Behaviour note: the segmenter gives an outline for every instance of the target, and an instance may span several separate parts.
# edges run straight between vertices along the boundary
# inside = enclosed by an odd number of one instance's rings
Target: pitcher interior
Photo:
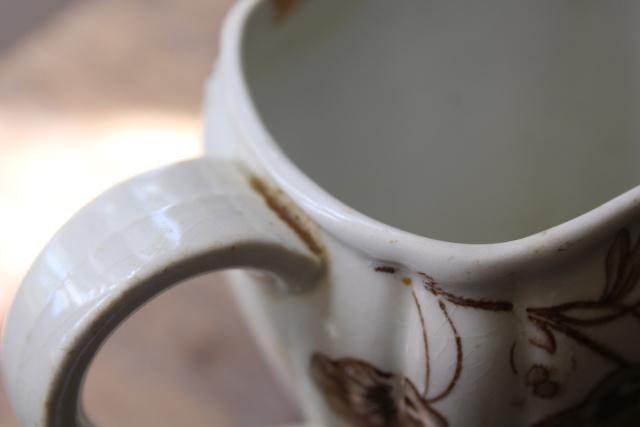
[[[292,161],[327,191],[355,209],[385,223],[432,238],[469,243],[503,242],[538,232],[578,216],[640,183],[640,26],[640,1],[552,0],[521,1],[505,0],[325,0],[301,2],[282,19],[275,19],[271,2],[263,2],[250,19],[243,49],[245,71],[253,101],[268,130]]]

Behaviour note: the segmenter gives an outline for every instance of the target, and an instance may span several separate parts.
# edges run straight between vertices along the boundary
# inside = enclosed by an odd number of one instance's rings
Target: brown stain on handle
[[[308,222],[311,221],[306,219],[296,206],[289,200],[281,190],[272,188],[261,179],[254,176],[250,178],[250,185],[263,199],[267,205],[288,227],[293,230],[311,252],[318,256],[322,256],[324,252],[324,248],[317,239],[309,228]]]

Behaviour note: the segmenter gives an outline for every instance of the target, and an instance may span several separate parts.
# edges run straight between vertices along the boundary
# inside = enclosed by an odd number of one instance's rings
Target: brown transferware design
[[[624,426],[638,425],[640,418],[640,365],[591,337],[583,330],[593,326],[603,325],[628,315],[640,321],[640,300],[629,301],[632,292],[640,280],[640,238],[633,245],[629,230],[623,228],[617,234],[607,253],[605,263],[605,285],[600,295],[593,299],[574,301],[546,307],[529,307],[525,310],[527,319],[542,333],[542,339],[528,341],[553,355],[557,348],[556,333],[560,333],[613,363],[616,367],[580,402],[572,407],[548,416],[536,423],[533,427]],[[511,301],[477,299],[461,296],[442,289],[434,279],[425,273],[419,272],[425,290],[435,297],[454,339],[456,351],[454,372],[447,385],[435,395],[429,394],[429,381],[431,373],[427,327],[420,302],[412,286],[412,295],[419,317],[425,356],[425,388],[420,396],[411,380],[405,377],[385,372],[362,360],[351,358],[332,359],[319,353],[313,355],[311,363],[312,377],[332,409],[354,427],[406,427],[447,426],[449,421],[432,405],[448,396],[454,389],[463,371],[463,342],[453,319],[449,314],[447,305],[503,313],[513,313],[514,307]],[[552,378],[552,369],[544,365],[534,363],[524,374],[524,382],[536,398],[551,399],[560,393],[561,385]],[[509,349],[509,366],[514,375],[519,375],[515,355],[517,346],[514,340]],[[375,271],[388,274],[396,274],[399,268],[383,265],[375,267]],[[403,276],[402,283],[412,285]],[[577,362],[572,358],[573,370]]]
[[[445,427],[449,425],[444,417],[423,398],[409,379],[383,371],[362,360],[350,358],[332,359],[320,353],[315,353],[311,359],[311,374],[316,384],[323,393],[329,406],[352,427]]]
[[[557,347],[555,333],[558,332],[574,340],[585,347],[620,366],[630,366],[631,362],[626,358],[606,345],[588,336],[583,329],[595,326],[603,325],[626,316],[631,316],[640,321],[640,301],[628,301],[630,295],[640,279],[640,238],[632,246],[630,232],[626,229],[621,229],[617,234],[607,254],[605,262],[605,284],[601,294],[597,298],[570,302],[547,307],[531,307],[526,309],[529,320],[545,335],[545,342],[531,340],[532,344],[542,348],[551,354],[555,353]]]

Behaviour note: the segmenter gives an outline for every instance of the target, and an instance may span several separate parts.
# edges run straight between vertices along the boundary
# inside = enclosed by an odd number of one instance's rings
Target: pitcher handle
[[[18,291],[5,323],[3,342],[3,370],[8,393],[22,426],[83,427],[92,425],[81,406],[81,391],[86,372],[96,352],[113,330],[130,314],[154,296],[178,282],[201,273],[229,268],[253,268],[267,270],[282,278],[283,291],[291,293],[303,292],[317,284],[324,271],[322,246],[285,201],[265,183],[245,172],[234,161],[200,158],[156,170],[132,179],[109,190],[75,215],[54,237],[36,260]]]

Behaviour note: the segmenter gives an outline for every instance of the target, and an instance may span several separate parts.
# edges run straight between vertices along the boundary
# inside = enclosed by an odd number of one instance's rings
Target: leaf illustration
[[[541,334],[540,338],[530,338],[529,343],[535,346],[541,348],[546,351],[550,354],[554,354],[557,347],[555,337],[553,333],[549,327],[547,322],[544,320],[529,314],[528,318]]]
[[[631,248],[631,239],[630,232],[626,229],[622,229],[617,235],[608,252],[605,263],[606,278],[605,287],[600,299],[601,302],[610,302],[614,301],[621,302],[624,298],[630,294],[640,280],[640,238],[636,243],[634,248]]]
[[[426,273],[419,272],[418,274],[422,276],[425,289],[432,293],[433,295],[442,297],[452,304],[459,306],[499,312],[511,312],[513,309],[513,303],[509,301],[495,300],[474,299],[460,296],[449,292],[442,289],[432,277],[425,274]]]
[[[526,309],[528,318],[541,334],[542,339],[537,338],[529,340],[531,344],[544,349],[551,354],[555,353],[556,347],[555,333],[560,332],[573,340],[617,364],[621,366],[629,366],[630,362],[622,355],[616,352],[603,343],[597,341],[587,335],[583,328],[608,323],[627,315],[629,315],[640,321],[640,301],[634,303],[624,302],[625,297],[632,292],[640,279],[640,238],[631,249],[631,235],[627,229],[622,229],[617,234],[609,249],[605,261],[606,282],[603,292],[598,300],[580,300],[547,307],[530,307]]]
[[[556,346],[554,331],[559,332],[570,338],[591,351],[598,354],[616,364],[627,367],[631,364],[624,356],[618,353],[603,343],[597,341],[585,333],[574,327],[562,322],[556,321],[552,319],[539,318],[530,314],[529,318],[540,330],[544,332],[546,336],[550,341],[551,347],[548,348],[543,345],[547,343],[539,343],[530,339],[531,343],[546,350],[551,354],[555,354]]]
[[[604,303],[597,301],[576,301],[555,306],[538,309],[528,309],[529,312],[541,317],[558,322],[579,326],[587,326],[596,325],[608,322],[633,312],[633,308],[624,304],[610,303]]]
[[[313,380],[322,392],[329,406],[351,426],[356,427],[446,427],[448,424],[445,418],[425,401],[409,379],[382,371],[367,362],[352,358],[333,359],[316,352],[311,359],[311,372]]]
[[[605,271],[606,277],[605,288],[600,300],[604,302],[610,300],[622,281],[622,274],[626,260],[630,250],[631,242],[630,234],[627,229],[622,229],[617,234],[607,254],[605,261]]]
[[[616,291],[613,297],[616,301],[622,301],[634,289],[640,279],[640,245],[636,244],[636,247],[629,253],[622,272],[620,274],[620,284],[617,286]]]

